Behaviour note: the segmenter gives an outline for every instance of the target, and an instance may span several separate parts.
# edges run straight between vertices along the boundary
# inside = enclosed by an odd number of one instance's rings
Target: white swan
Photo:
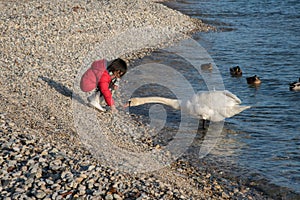
[[[160,97],[138,97],[129,99],[128,102],[125,106],[138,106],[143,104],[152,103],[159,103],[164,104],[170,106],[175,109],[179,110],[180,109],[185,112],[195,117],[203,120],[203,127],[204,129],[204,124],[206,120],[213,121],[215,122],[224,120],[225,118],[229,118],[245,110],[250,108],[252,106],[241,106],[241,100],[237,96],[226,90],[222,91],[211,91],[201,92],[195,95],[189,100],[183,101],[176,99],[172,99]]]

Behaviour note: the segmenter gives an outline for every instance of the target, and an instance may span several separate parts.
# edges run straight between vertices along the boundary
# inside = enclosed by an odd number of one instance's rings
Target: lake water
[[[252,105],[253,107],[232,118],[226,120],[221,139],[216,147],[215,152],[210,155],[212,159],[217,157],[221,160],[231,161],[261,177],[267,182],[293,191],[300,194],[300,92],[289,91],[289,83],[299,80],[300,73],[300,1],[293,0],[281,1],[261,1],[257,0],[247,1],[234,1],[226,0],[222,1],[212,0],[208,1],[194,0],[181,0],[164,3],[166,5],[217,27],[219,31],[206,33],[196,33],[193,38],[209,53],[220,72],[226,89],[237,95],[245,105]],[[145,62],[154,61],[168,60],[163,62],[169,66],[173,66],[188,78],[192,74],[190,68],[176,67],[173,58],[164,51],[154,53],[149,57],[144,58]],[[258,87],[249,86],[246,81],[246,77],[258,75],[263,83]],[[229,68],[237,65],[241,67],[244,76],[238,78],[230,76]],[[176,121],[176,112],[170,114],[169,126],[172,127],[172,120]],[[132,111],[140,114],[147,113],[147,108]],[[190,77],[195,82],[201,82],[201,77]],[[140,94],[149,95],[149,91],[141,89]],[[159,89],[155,94],[161,93],[164,89]]]

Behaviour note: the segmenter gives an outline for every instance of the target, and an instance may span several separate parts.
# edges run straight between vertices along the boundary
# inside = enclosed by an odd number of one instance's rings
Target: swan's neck
[[[159,103],[164,104],[170,106],[175,109],[180,109],[180,104],[179,100],[175,99],[172,99],[160,97],[141,97],[139,98],[132,98],[132,102],[134,102],[135,103],[130,106],[136,106],[149,103]]]

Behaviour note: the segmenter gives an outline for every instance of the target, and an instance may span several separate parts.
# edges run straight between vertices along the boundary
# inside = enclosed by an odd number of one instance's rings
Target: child
[[[117,89],[119,80],[127,71],[127,65],[125,61],[119,58],[114,60],[106,67],[106,60],[100,60],[96,61],[92,64],[91,71],[93,77],[92,78],[95,85],[96,82],[96,89],[94,93],[89,97],[88,98],[89,105],[101,111],[105,111],[105,110],[100,104],[100,98],[102,95],[107,105],[110,106],[112,112],[117,112],[117,110],[115,106],[115,103],[112,97],[112,91]],[[84,85],[85,81],[84,82],[82,77],[81,86],[83,92],[85,87],[90,87]],[[91,82],[91,75],[87,75],[90,82]],[[85,82],[88,84],[90,83]],[[83,77],[85,76],[84,74]]]

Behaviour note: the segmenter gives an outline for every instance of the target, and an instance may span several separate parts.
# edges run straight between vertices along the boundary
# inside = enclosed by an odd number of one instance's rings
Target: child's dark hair
[[[120,58],[116,58],[118,59],[113,60],[109,66],[107,68],[108,71],[111,72],[119,71],[123,74],[120,75],[123,76],[127,71],[127,65],[125,61]]]

